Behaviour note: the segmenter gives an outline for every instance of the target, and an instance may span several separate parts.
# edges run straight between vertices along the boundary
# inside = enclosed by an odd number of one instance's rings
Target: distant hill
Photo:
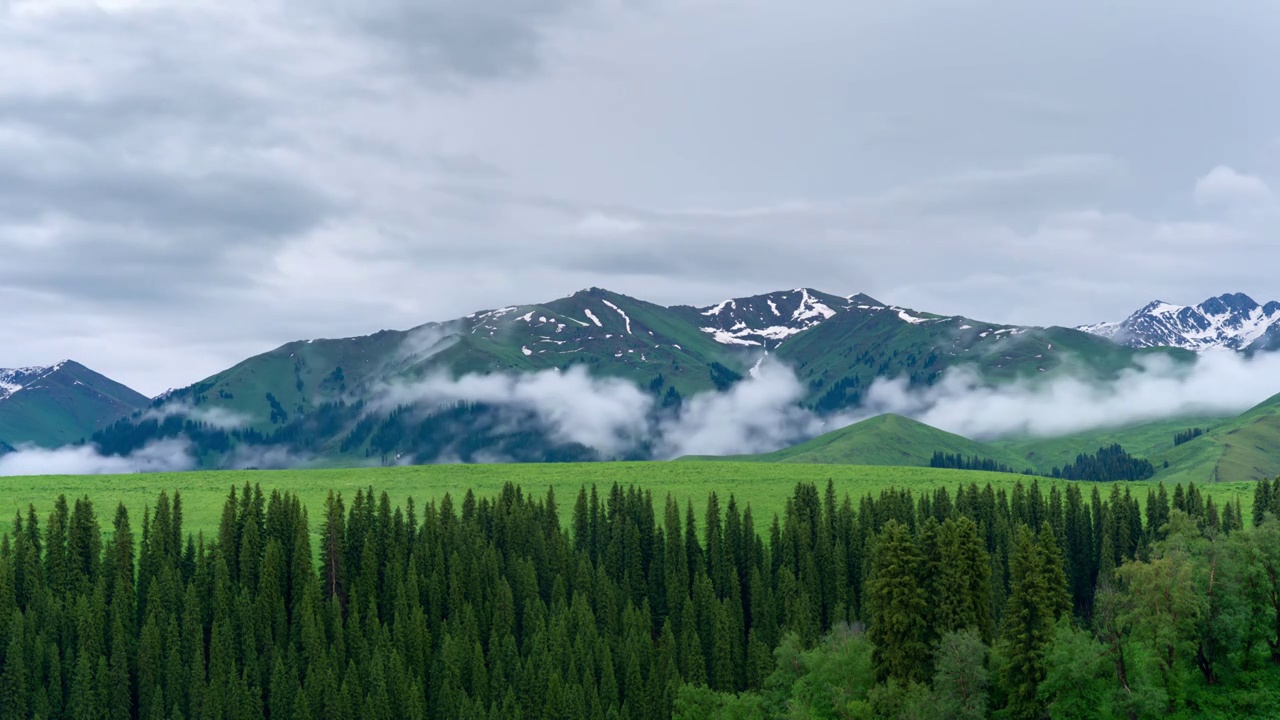
[[[801,444],[766,454],[723,458],[727,460],[747,460],[761,462],[914,466],[929,466],[934,452],[989,459],[1019,470],[1027,466],[1003,451],[896,414],[883,414],[819,436]],[[687,459],[711,459],[705,457]]]
[[[1167,477],[1171,482],[1186,479],[1221,481],[1253,480],[1280,476],[1280,395],[1277,395],[1239,416],[1213,426],[1203,435],[1151,458],[1160,465],[1167,460],[1169,468],[1156,477]]]
[[[44,447],[54,447],[78,441],[119,419],[146,407],[150,402],[149,398],[74,361],[68,360],[51,366],[14,369],[0,369],[0,444],[11,447],[29,443]]]
[[[998,441],[990,446],[1023,460],[1039,471],[1071,461],[1078,452],[1089,452],[1096,447],[1117,443],[1136,456],[1150,460],[1156,467],[1155,479],[1176,482],[1246,481],[1280,476],[1280,394],[1236,417],[1193,417],[1179,418],[1121,428],[1097,430],[1054,438],[1032,438]],[[1181,444],[1174,444],[1175,434],[1197,428],[1204,430],[1203,434]]]

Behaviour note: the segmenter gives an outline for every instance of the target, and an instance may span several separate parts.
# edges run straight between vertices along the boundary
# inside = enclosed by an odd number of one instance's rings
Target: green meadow
[[[919,491],[972,483],[1011,490],[1016,482],[1030,483],[1033,478],[1011,474],[913,467],[741,462],[682,461],[675,462],[455,465],[408,466],[387,468],[229,471],[206,471],[125,475],[0,477],[0,512],[8,519],[34,505],[42,523],[60,493],[71,499],[87,496],[93,501],[103,528],[108,529],[117,504],[126,504],[135,532],[140,530],[143,508],[153,506],[160,491],[181,492],[186,531],[216,533],[223,504],[232,486],[260,485],[265,493],[275,490],[297,493],[310,511],[313,532],[318,531],[318,517],[330,489],[340,494],[349,502],[358,489],[372,488],[376,494],[387,493],[395,506],[412,497],[418,506],[451,494],[458,503],[469,489],[481,497],[496,495],[508,481],[539,497],[553,488],[562,518],[568,520],[579,488],[595,484],[603,495],[614,482],[651,491],[658,509],[667,495],[700,508],[710,492],[718,493],[722,506],[731,494],[741,506],[750,505],[758,523],[766,522],[782,510],[785,500],[798,482],[815,483],[822,490],[831,479],[839,496],[859,497],[893,487]],[[1238,498],[1248,518],[1251,512],[1254,486],[1251,482],[1210,483],[1199,486],[1220,505]],[[1142,502],[1156,481],[1124,483]],[[1066,481],[1038,478],[1042,491]],[[1111,483],[1084,483],[1109,494]]]

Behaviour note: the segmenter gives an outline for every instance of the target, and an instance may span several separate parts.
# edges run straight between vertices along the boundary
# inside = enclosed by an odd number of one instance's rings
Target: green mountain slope
[[[1277,395],[1236,418],[1218,424],[1201,436],[1153,457],[1159,468],[1166,460],[1170,465],[1157,476],[1170,482],[1177,482],[1186,479],[1217,481],[1255,480],[1280,476],[1280,395]]]
[[[529,412],[467,399],[427,403],[392,388],[430,378],[583,369],[592,377],[622,379],[653,396],[655,415],[674,412],[696,394],[726,389],[745,378],[766,352],[794,369],[805,388],[801,404],[822,415],[860,405],[864,391],[879,378],[902,378],[916,386],[935,383],[947,369],[970,365],[982,381],[993,384],[1072,371],[1103,378],[1135,365],[1144,353],[1080,331],[1061,328],[1020,328],[924,313],[885,304],[864,295],[838,296],[803,288],[726,301],[710,307],[665,307],[594,287],[550,302],[493,309],[404,331],[388,330],[362,337],[291,342],[157,400],[167,418],[139,415],[98,432],[92,439],[109,453],[128,453],[157,438],[186,435],[194,440],[203,466],[237,466],[258,461],[235,457],[242,448],[273,449],[328,465],[442,460],[577,460],[603,457],[592,449],[558,437]],[[651,452],[642,441],[626,457],[647,458]],[[1177,350],[1170,355],[1185,360],[1193,354]]]
[[[986,382],[999,383],[1019,379],[1033,381],[1065,371],[1100,379],[1112,378],[1123,369],[1136,368],[1139,360],[1148,355],[1164,355],[1176,362],[1193,362],[1196,356],[1189,351],[1160,348],[1136,351],[1081,331],[1062,327],[1036,328],[996,325],[960,317],[942,317],[889,307],[859,305],[788,341],[779,348],[776,355],[792,363],[802,381],[808,383],[810,404],[822,412],[859,404],[863,394],[877,378],[903,376],[916,386],[936,383],[950,367],[971,366]]]
[[[45,447],[54,447],[77,441],[105,426],[148,405],[148,398],[73,361],[65,361],[50,367],[0,371],[0,424],[0,442],[10,446],[29,444]]]
[[[1081,452],[1091,452],[1101,446],[1119,443],[1136,456],[1150,460],[1156,467],[1156,479],[1171,482],[1233,482],[1280,476],[1280,394],[1238,416],[1225,418],[1206,416],[1177,418],[1120,428],[1096,430],[1053,438],[1022,438],[992,442],[990,446],[1018,458],[1038,471],[1043,472],[1071,461]],[[1193,428],[1202,428],[1204,434],[1180,445],[1174,445],[1174,435]]]
[[[747,460],[759,462],[915,466],[928,466],[934,453],[938,451],[970,457],[975,456],[992,460],[1019,469],[1025,466],[1017,463],[1016,459],[1002,451],[896,414],[883,414],[822,435],[800,444],[771,453],[727,459]]]
[[[1213,416],[1190,416],[1114,428],[1104,428],[1050,438],[1018,438],[993,441],[988,445],[1019,459],[1020,463],[1042,473],[1074,461],[1081,452],[1094,452],[1097,448],[1118,443],[1133,455],[1151,460],[1160,471],[1166,455],[1174,449],[1174,438],[1177,433],[1194,428],[1211,428],[1233,419]]]

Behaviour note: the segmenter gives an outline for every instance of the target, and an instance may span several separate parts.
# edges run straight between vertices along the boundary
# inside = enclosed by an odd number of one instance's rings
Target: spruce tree
[[[927,604],[920,577],[922,561],[921,552],[907,527],[894,519],[885,524],[876,541],[868,582],[868,604],[871,610],[869,621],[875,671],[880,680],[894,679],[900,682],[923,681],[928,677],[928,648],[925,642]]]
[[[1035,540],[1031,532],[1025,526],[1019,527],[1010,558],[1011,587],[1001,643],[1002,654],[1006,664],[1004,680],[1008,697],[1010,716],[1016,720],[1033,720],[1040,717],[1042,709],[1037,693],[1038,685],[1045,678],[1044,650],[1052,640],[1054,624],[1065,599],[1065,582],[1060,583],[1051,571],[1053,559]]]

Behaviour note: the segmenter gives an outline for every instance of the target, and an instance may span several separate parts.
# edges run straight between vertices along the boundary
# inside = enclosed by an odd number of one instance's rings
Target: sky
[[[595,285],[660,303],[706,305],[730,297],[804,286],[844,295],[861,292],[901,306],[1004,323],[1073,325],[1122,318],[1154,298],[1187,305],[1227,291],[1280,300],[1280,95],[1274,91],[1280,4],[1252,0],[1029,3],[1012,0],[903,0],[881,4],[836,0],[101,0],[0,0],[0,309],[0,368],[75,359],[149,395],[184,385],[294,339],[356,335],[460,317],[475,310],[554,299]]]

